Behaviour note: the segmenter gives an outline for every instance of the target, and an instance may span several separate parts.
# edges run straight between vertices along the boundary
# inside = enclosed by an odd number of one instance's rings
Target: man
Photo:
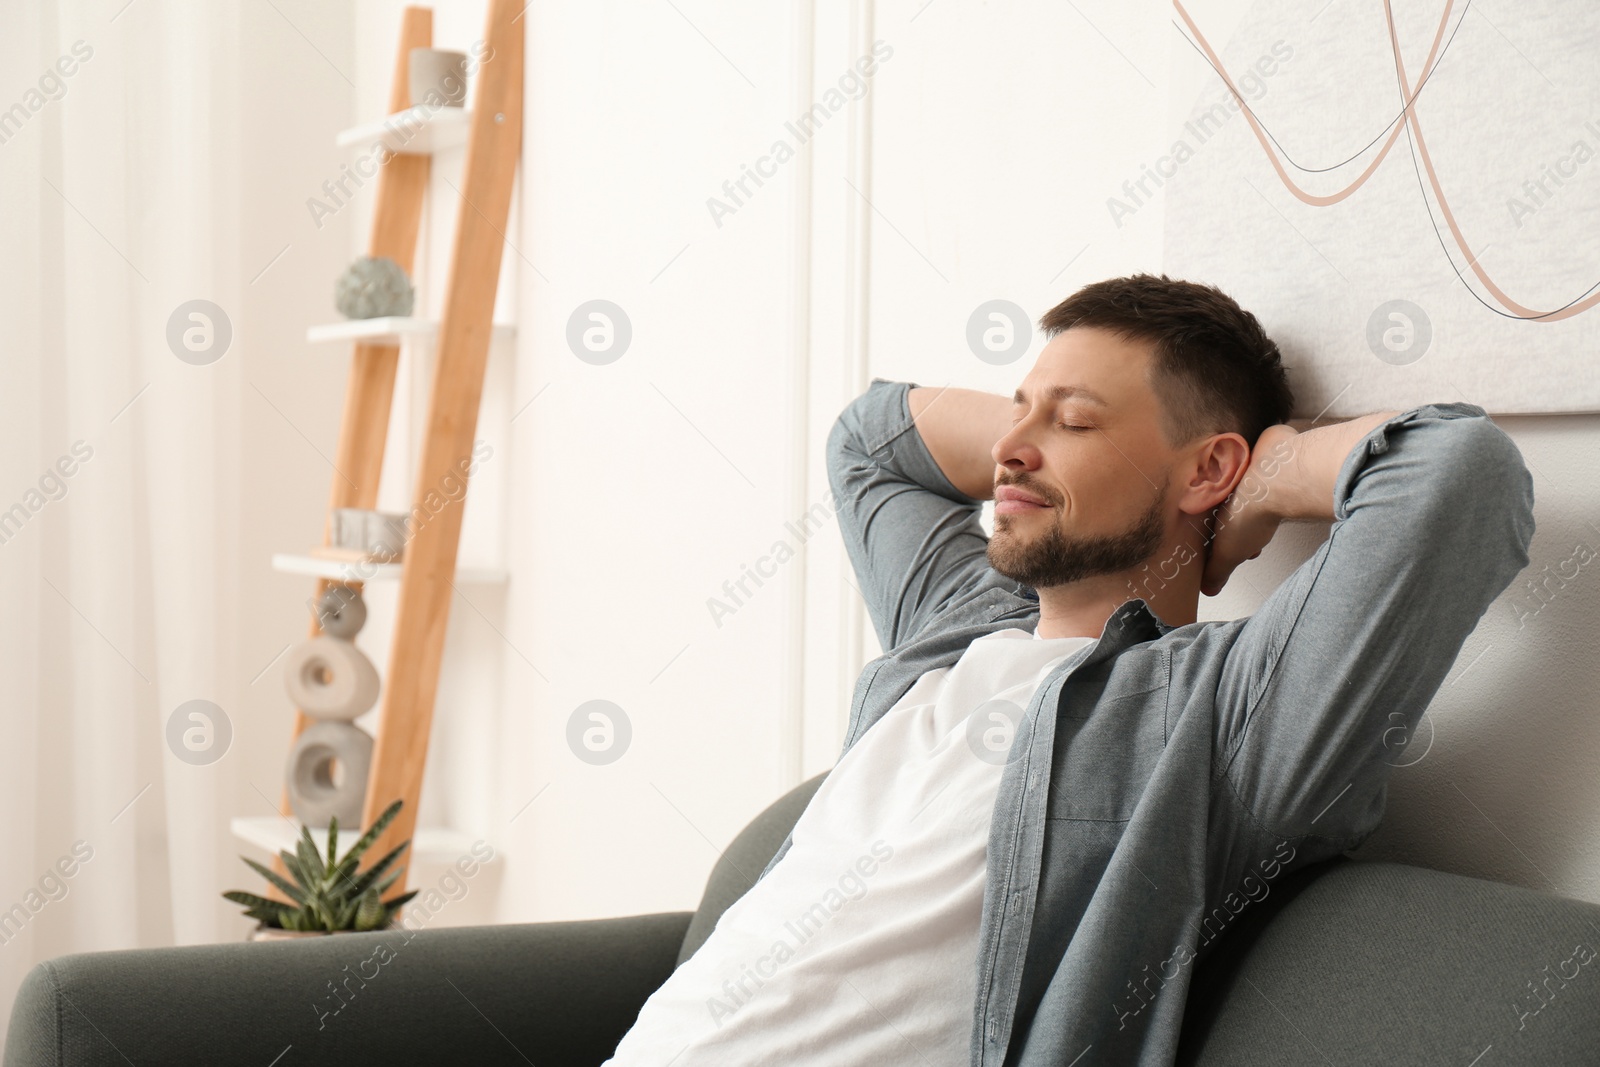
[[[1042,318],[1049,342],[1012,397],[878,379],[837,421],[827,447],[841,530],[885,654],[865,667],[855,692],[843,755],[755,886],[726,912],[707,942],[652,996],[612,1062],[621,1065],[928,1063],[1049,1067],[1172,1063],[1193,968],[1241,910],[1287,871],[1358,846],[1379,824],[1386,797],[1385,738],[1414,728],[1482,613],[1525,565],[1533,529],[1531,480],[1512,442],[1474,405],[1446,402],[1295,432],[1280,354],[1254,318],[1216,288],[1144,274],[1088,285]],[[1216,595],[1240,563],[1260,553],[1282,521],[1331,521],[1327,541],[1245,620],[1196,623],[1198,594]],[[979,525],[981,501],[996,499],[992,540]]]

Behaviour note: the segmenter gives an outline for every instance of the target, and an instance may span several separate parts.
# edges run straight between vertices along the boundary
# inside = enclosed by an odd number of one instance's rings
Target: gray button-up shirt
[[[1335,520],[1327,540],[1248,618],[1168,627],[1136,596],[1112,613],[1100,638],[1055,669],[1034,696],[1017,730],[992,813],[969,1062],[976,1067],[1172,1063],[1193,968],[1250,902],[1264,898],[1282,873],[1355,847],[1375,830],[1384,810],[1393,739],[1410,735],[1483,612],[1526,564],[1534,528],[1532,482],[1517,447],[1477,406],[1447,402],[1413,408],[1375,427],[1347,456],[1332,490]],[[974,639],[1009,627],[1036,628],[1038,596],[989,567],[979,502],[956,489],[937,466],[912,422],[905,395],[916,383],[876,379],[838,418],[827,442],[827,464],[839,525],[884,653],[865,667],[856,684],[845,743],[846,751],[928,671],[953,665]]]

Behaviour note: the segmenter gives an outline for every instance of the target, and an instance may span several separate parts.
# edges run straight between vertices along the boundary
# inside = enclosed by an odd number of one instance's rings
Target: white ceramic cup
[[[461,52],[429,48],[414,48],[409,52],[408,83],[412,106],[435,106],[464,107],[467,95],[466,78],[467,55]]]

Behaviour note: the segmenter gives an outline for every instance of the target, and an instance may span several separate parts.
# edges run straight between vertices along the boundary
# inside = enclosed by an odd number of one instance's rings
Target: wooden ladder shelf
[[[414,835],[446,631],[465,501],[465,492],[445,490],[467,480],[493,326],[493,313],[517,162],[521,151],[524,47],[519,5],[509,0],[491,0],[465,152],[461,194],[413,502],[412,535],[404,551],[392,640],[361,824],[368,827],[398,797],[405,805],[367,855],[374,860]],[[329,508],[375,508],[399,358],[398,343],[357,341],[352,354]],[[378,176],[369,254],[392,258],[411,275],[431,159],[426,153],[391,155]],[[408,6],[404,11],[390,97],[390,114],[410,109],[409,52],[432,44],[432,9]],[[314,721],[296,708],[292,739]],[[291,816],[287,788],[279,804],[282,815]],[[408,879],[403,874],[388,895],[403,893]],[[332,582],[319,578],[314,594],[319,598]],[[331,515],[324,532],[325,545],[331,536]],[[310,636],[322,632],[314,617]]]

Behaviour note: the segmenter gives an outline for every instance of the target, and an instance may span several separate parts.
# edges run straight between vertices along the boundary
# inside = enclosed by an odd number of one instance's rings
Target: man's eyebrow
[[[1104,406],[1110,406],[1105,399],[1098,394],[1082,386],[1057,385],[1045,390],[1045,400],[1050,403],[1074,398],[1083,399]],[[1028,400],[1022,389],[1018,387],[1012,399],[1014,405],[1028,404]]]

